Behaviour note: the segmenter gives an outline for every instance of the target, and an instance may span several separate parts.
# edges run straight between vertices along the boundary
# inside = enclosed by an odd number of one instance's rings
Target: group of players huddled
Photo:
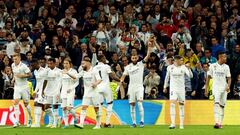
[[[27,111],[29,120],[27,125],[30,127],[40,127],[41,115],[43,111],[49,116],[49,122],[47,127],[56,128],[58,127],[59,120],[58,111],[58,105],[60,101],[63,113],[64,128],[69,127],[68,118],[69,113],[74,117],[74,127],[83,128],[88,106],[92,105],[96,113],[96,125],[94,129],[101,129],[101,124],[102,106],[105,99],[107,104],[106,122],[103,127],[113,127],[110,123],[110,118],[112,113],[113,101],[112,91],[110,87],[110,81],[109,77],[119,82],[121,86],[126,76],[129,76],[130,79],[128,87],[128,93],[132,123],[131,127],[137,127],[136,118],[136,102],[138,106],[140,117],[139,127],[144,127],[144,112],[143,103],[144,93],[143,78],[145,65],[143,64],[147,62],[151,52],[149,48],[146,57],[140,62],[138,55],[131,55],[131,61],[132,63],[125,67],[124,72],[121,78],[118,78],[111,70],[110,66],[106,63],[106,59],[104,55],[97,56],[98,64],[93,67],[90,58],[86,56],[83,59],[78,71],[72,68],[71,58],[65,58],[63,64],[63,68],[62,70],[56,67],[55,58],[48,58],[46,67],[42,67],[38,60],[33,60],[31,64],[36,80],[36,85],[34,95],[34,113],[35,121],[33,125],[32,122],[31,109],[29,103],[30,97],[28,83],[28,78],[32,76],[30,69],[25,64],[21,62],[20,54],[15,53],[13,56],[13,61],[12,68],[14,75],[15,82],[14,89],[14,108],[16,120],[13,127],[19,127],[19,102],[22,98]],[[192,71],[183,64],[182,56],[174,56],[174,63],[168,67],[164,85],[164,92],[167,92],[169,87],[170,99],[170,114],[171,122],[170,129],[175,129],[175,117],[176,113],[174,104],[179,103],[180,123],[180,129],[184,129],[184,114],[185,92],[185,76],[192,77]],[[231,77],[229,68],[226,64],[226,57],[225,53],[218,53],[218,63],[210,65],[210,69],[208,73],[208,77],[205,92],[208,93],[208,85],[209,79],[213,79],[214,110],[215,128],[222,128],[222,122],[224,114],[224,108],[229,87],[231,83]],[[80,120],[76,115],[74,108],[75,89],[79,83],[79,78],[83,78],[84,94],[82,102],[82,108],[80,114]]]

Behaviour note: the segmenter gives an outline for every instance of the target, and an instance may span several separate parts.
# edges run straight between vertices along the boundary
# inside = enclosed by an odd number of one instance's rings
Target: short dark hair
[[[90,62],[91,64],[91,60],[90,57],[86,56],[84,56],[83,61]]]
[[[204,52],[206,51],[210,51],[210,54],[212,52],[211,48],[206,48]]]
[[[56,63],[56,59],[51,57],[51,58],[48,59],[48,61],[50,61],[54,63]]]
[[[219,56],[223,54],[226,54],[225,51],[221,51],[217,52],[217,57],[219,60]]]
[[[33,58],[31,62],[32,63],[38,63],[38,59],[34,58]]]
[[[104,60],[105,56],[103,55],[98,55],[98,61],[102,62]]]
[[[182,59],[182,56],[178,55],[176,55],[175,57],[174,55],[174,60],[178,60]]]

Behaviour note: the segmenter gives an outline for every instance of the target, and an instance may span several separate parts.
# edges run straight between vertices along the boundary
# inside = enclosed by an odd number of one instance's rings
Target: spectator
[[[217,53],[221,51],[225,51],[224,47],[219,44],[218,41],[217,37],[212,37],[211,39],[212,47],[211,48],[212,52],[212,56],[216,58],[217,58]]]
[[[200,59],[201,64],[208,63],[212,64],[217,62],[217,59],[216,58],[212,56],[212,52],[211,49],[207,48],[206,48],[204,52],[204,56]]]
[[[151,67],[149,67],[149,73],[146,77],[145,75],[144,84],[146,87],[145,92],[147,100],[148,99],[154,99],[158,98],[158,87],[160,86],[158,86],[160,82],[160,77],[156,72],[156,70],[157,66],[155,65],[151,65]]]

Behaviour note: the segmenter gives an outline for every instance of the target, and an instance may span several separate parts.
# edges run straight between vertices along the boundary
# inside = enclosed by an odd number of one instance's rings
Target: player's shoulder
[[[174,67],[173,63],[172,65],[167,66],[167,70],[173,69]]]

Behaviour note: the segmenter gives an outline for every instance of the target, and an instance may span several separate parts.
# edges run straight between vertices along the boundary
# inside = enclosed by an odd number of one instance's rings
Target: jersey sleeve
[[[170,74],[170,67],[172,66],[168,66],[167,69],[167,71],[164,82],[164,88],[167,88],[169,86]]]
[[[96,70],[93,72],[95,77],[97,81],[102,80],[101,76],[100,76],[99,72],[97,72]]]
[[[226,67],[226,77],[231,77],[230,69],[228,65]]]
[[[106,68],[108,74],[112,73],[111,67],[110,66],[106,66],[107,70]]]
[[[207,75],[212,77],[213,75],[213,65],[210,65],[209,70],[207,73]]]
[[[23,69],[24,73],[30,73],[31,72],[29,68],[25,65],[24,64]]]
[[[128,66],[126,66],[124,70],[123,75],[129,75],[128,70]]]

